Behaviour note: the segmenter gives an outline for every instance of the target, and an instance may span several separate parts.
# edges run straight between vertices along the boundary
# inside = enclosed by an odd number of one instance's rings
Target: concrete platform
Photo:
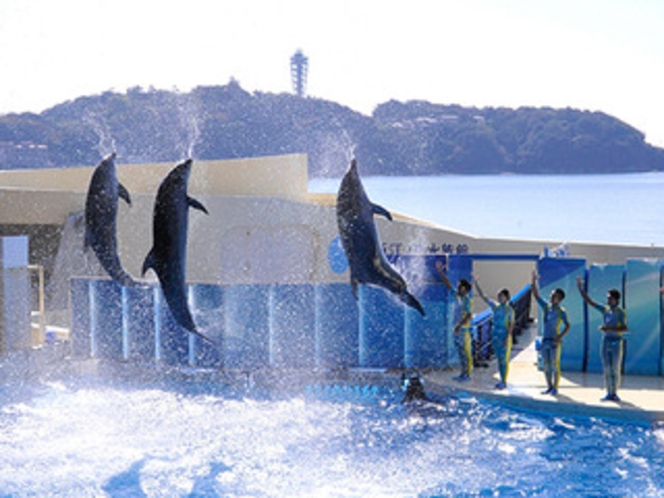
[[[514,407],[545,413],[577,416],[598,417],[626,422],[651,423],[664,421],[664,377],[624,376],[621,387],[618,392],[621,399],[621,403],[600,401],[605,394],[602,374],[594,374],[562,372],[558,396],[540,394],[547,388],[543,372],[537,369],[537,353],[534,346],[535,329],[532,328],[519,337],[519,342],[513,349],[507,389],[498,391],[494,386],[499,380],[496,361],[492,360],[487,368],[475,368],[471,381],[462,383],[452,379],[459,374],[458,369],[430,372],[425,375],[426,388],[458,393],[468,393],[480,398],[499,402]]]

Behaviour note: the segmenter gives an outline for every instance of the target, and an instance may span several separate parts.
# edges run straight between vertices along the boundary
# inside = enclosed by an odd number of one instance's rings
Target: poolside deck
[[[514,407],[562,415],[577,415],[643,423],[664,422],[664,377],[624,376],[618,393],[621,399],[621,403],[600,401],[605,394],[602,374],[575,373],[563,372],[558,396],[540,394],[546,387],[543,373],[537,367],[537,355],[534,345],[534,329],[530,329],[519,338],[519,343],[513,349],[507,390],[498,390],[494,388],[499,379],[495,360],[491,361],[488,368],[475,368],[470,382],[460,383],[452,379],[458,374],[458,369],[430,372],[425,375],[426,385],[428,389],[438,389],[459,393],[466,392],[481,398],[501,402]]]

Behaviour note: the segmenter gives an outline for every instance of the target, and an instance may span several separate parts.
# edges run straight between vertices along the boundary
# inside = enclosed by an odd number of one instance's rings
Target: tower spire
[[[305,97],[306,89],[308,66],[308,59],[299,48],[292,57],[290,62],[291,70],[291,77],[294,93],[300,97]]]

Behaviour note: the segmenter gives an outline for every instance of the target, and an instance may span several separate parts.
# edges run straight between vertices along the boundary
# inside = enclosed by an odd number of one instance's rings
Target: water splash
[[[340,134],[342,139],[340,147],[346,151],[346,159],[345,163],[348,165],[355,156],[355,152],[357,147],[357,143],[353,140],[351,138],[346,128],[341,124],[336,119],[334,123],[338,125]]]
[[[184,141],[180,144],[178,148],[182,147],[180,157],[194,159],[194,151],[196,146],[200,141],[201,134],[199,125],[198,108],[197,102],[189,95],[185,94],[175,94],[175,107],[177,111],[180,125],[184,132]]]
[[[429,271],[426,266],[426,261],[424,257],[409,258],[408,264],[399,263],[403,260],[397,260],[396,268],[406,281],[410,292],[417,294],[426,283],[427,277]],[[419,231],[415,237],[409,240],[405,248],[407,254],[414,256],[423,256],[427,254],[426,250],[428,242],[427,235],[423,231]]]
[[[544,496],[549,489],[564,489],[571,495],[604,495],[607,489],[629,496],[659,496],[664,489],[661,443],[653,430],[635,425],[565,419],[563,426],[558,418],[523,414],[470,399],[457,399],[439,409],[411,410],[400,403],[401,394],[370,386],[310,385],[301,393],[267,392],[248,395],[228,394],[220,385],[166,382],[138,385],[87,380],[78,385],[74,383],[40,386],[27,396],[25,386],[21,386],[22,399],[0,398],[0,490],[13,497],[57,494],[61,496],[165,496],[395,496]],[[561,464],[571,471],[560,473]]]
[[[318,173],[324,177],[340,177],[346,169],[355,155],[357,144],[352,138],[345,127],[338,119],[334,119],[333,124],[337,127],[336,131],[329,131],[321,134],[318,139],[320,143],[316,149],[319,150],[318,157],[313,158],[318,165]]]
[[[98,139],[97,147],[95,147],[101,157],[105,157],[111,153],[117,151],[116,146],[116,142],[106,121],[101,114],[91,110],[88,110],[82,120],[91,127]]]

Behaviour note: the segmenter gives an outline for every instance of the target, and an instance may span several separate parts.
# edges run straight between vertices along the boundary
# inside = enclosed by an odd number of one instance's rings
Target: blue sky
[[[402,100],[420,99],[443,104],[516,107],[529,106],[569,107],[607,112],[644,132],[648,141],[664,148],[664,2],[657,0],[396,0],[244,0],[240,1],[68,0],[0,0],[0,113],[29,111],[36,112],[75,97],[138,86],[187,91],[198,85],[226,84],[233,76],[247,91],[290,92],[289,57],[299,48],[309,57],[308,95],[338,102],[369,115],[377,104],[393,99]]]

